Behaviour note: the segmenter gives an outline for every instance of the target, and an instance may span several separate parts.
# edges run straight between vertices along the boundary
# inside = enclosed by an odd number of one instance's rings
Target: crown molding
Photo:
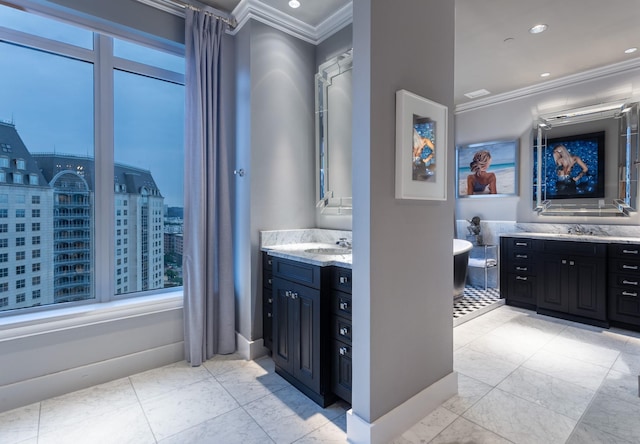
[[[312,26],[286,14],[266,4],[259,0],[241,0],[237,7],[233,10],[232,15],[237,19],[237,26],[230,32],[233,36],[247,23],[249,19],[253,19],[263,23],[299,39],[315,45],[318,44],[352,22],[352,2],[346,5],[316,26]]]
[[[523,88],[457,105],[455,108],[455,114],[459,114],[470,111],[507,102],[574,84],[593,80],[617,74],[634,69],[640,68],[640,58],[635,58],[630,60],[606,66],[593,69],[579,73],[548,81],[541,84]]]

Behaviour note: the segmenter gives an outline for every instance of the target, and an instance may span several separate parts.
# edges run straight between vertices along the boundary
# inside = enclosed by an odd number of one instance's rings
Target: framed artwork
[[[447,123],[448,111],[447,107],[414,94],[405,90],[397,90],[396,95],[396,154],[395,177],[395,199],[438,200],[446,200],[446,193]]]
[[[518,159],[519,145],[518,140],[510,140],[468,144],[456,147],[457,158],[457,178],[456,183],[457,197],[461,198],[485,196],[509,196],[518,195]]]

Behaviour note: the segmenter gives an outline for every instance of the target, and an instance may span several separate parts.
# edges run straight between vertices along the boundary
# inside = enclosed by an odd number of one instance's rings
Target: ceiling
[[[456,0],[455,104],[460,105],[473,101],[463,94],[483,89],[491,92],[482,99],[524,88],[531,87],[596,68],[631,61],[640,62],[640,0],[519,0]],[[311,26],[317,26],[339,9],[350,3],[350,0],[300,0],[301,6],[296,9],[289,8],[287,0],[251,0],[280,11]],[[240,0],[199,0],[220,10],[232,12]],[[536,35],[528,33],[531,26],[541,23],[549,25],[547,31]],[[639,48],[635,53],[625,55],[624,50],[633,47]],[[549,77],[539,77],[544,72],[549,72]]]

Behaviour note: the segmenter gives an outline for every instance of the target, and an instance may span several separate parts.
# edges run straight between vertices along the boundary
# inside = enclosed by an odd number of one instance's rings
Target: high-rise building
[[[0,123],[0,310],[5,310],[95,298],[92,269],[95,253],[93,238],[93,222],[95,165],[93,157],[51,153],[30,153],[22,141],[14,125],[9,123]],[[115,293],[121,294],[164,288],[164,271],[163,198],[150,171],[116,163],[114,168],[115,230]]]

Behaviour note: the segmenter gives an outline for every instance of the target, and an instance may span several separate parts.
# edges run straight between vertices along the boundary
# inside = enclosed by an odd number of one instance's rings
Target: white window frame
[[[184,85],[185,75],[113,56],[113,38],[127,40],[184,57],[184,45],[158,38],[115,24],[58,6],[52,3],[46,4],[36,0],[8,0],[8,4],[13,4],[30,12],[94,30],[94,49],[90,50],[36,36],[0,26],[0,40],[46,51],[94,64],[94,155],[95,167],[94,230],[94,251],[102,253],[94,255],[93,276],[95,299],[62,304],[55,304],[19,309],[19,315],[33,313],[35,317],[29,315],[26,323],[36,325],[39,319],[50,319],[69,311],[75,312],[74,306],[82,306],[79,311],[100,311],[122,299],[122,303],[116,303],[120,310],[127,310],[128,303],[138,312],[147,312],[144,304],[148,303],[157,308],[158,304],[173,308],[182,307],[182,287],[130,293],[116,297],[116,286],[113,278],[115,269],[115,219],[113,175],[114,167],[114,93],[113,70],[117,69]],[[0,319],[11,314],[0,312]]]

